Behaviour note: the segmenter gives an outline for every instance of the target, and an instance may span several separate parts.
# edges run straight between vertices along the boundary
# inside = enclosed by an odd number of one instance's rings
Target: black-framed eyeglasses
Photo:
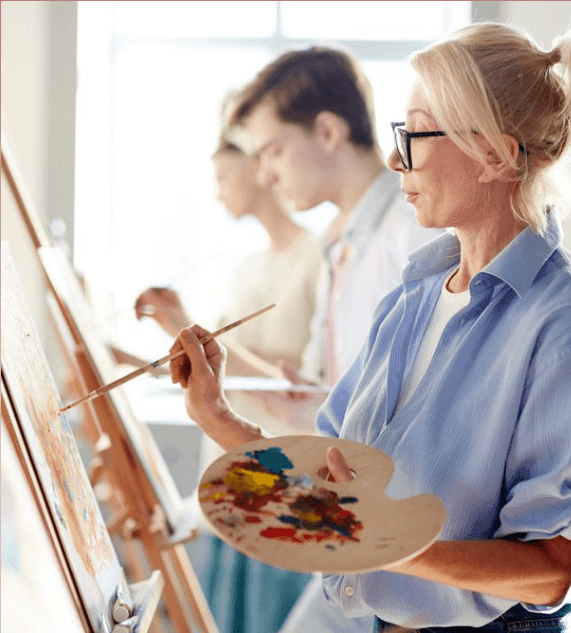
[[[446,136],[446,133],[442,131],[416,132],[408,132],[404,127],[406,122],[391,122],[395,144],[399,158],[404,168],[407,172],[412,170],[411,143],[411,138],[433,137]]]
[[[446,133],[442,131],[416,132],[408,132],[404,127],[406,122],[391,122],[395,144],[399,158],[406,172],[412,171],[411,143],[409,139],[413,138],[432,137],[446,136]],[[518,144],[520,152],[527,154],[526,148],[520,143]],[[479,132],[473,131],[474,135]]]

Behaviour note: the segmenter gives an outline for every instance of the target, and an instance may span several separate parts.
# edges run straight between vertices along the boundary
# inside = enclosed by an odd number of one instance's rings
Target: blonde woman
[[[571,258],[562,245],[561,223],[547,193],[549,169],[561,159],[569,143],[571,113],[569,77],[571,46],[569,35],[549,53],[541,50],[523,33],[502,24],[476,24],[415,55],[411,61],[418,77],[408,103],[405,122],[393,124],[396,146],[388,165],[401,174],[401,185],[423,226],[455,229],[412,255],[401,285],[379,304],[367,342],[352,368],[341,378],[318,414],[319,432],[374,445],[392,457],[396,467],[386,493],[397,498],[426,492],[438,494],[448,509],[442,538],[416,558],[376,574],[325,576],[324,592],[350,616],[376,614],[378,632],[395,625],[427,631],[564,631],[571,625]],[[183,331],[173,347],[183,346],[193,366],[190,376],[180,361],[172,362],[172,378],[186,389],[187,409],[212,437],[227,448],[260,437],[258,429],[233,414],[222,398],[218,382],[224,357],[217,343],[198,344],[197,329]],[[340,452],[331,448],[324,459],[336,480],[348,480],[350,469]]]

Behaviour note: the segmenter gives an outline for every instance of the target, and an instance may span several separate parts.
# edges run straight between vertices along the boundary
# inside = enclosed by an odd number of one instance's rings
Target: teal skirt
[[[218,538],[208,534],[203,534],[196,540],[186,545],[189,556],[215,620],[221,633],[277,633],[296,601],[311,578],[310,574],[295,573],[267,565],[247,557],[228,546]]]

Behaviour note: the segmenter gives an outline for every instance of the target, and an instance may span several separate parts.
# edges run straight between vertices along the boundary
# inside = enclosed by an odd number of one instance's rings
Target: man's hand
[[[281,359],[277,364],[281,370],[284,377],[290,381],[293,385],[298,385],[302,384],[311,385],[316,384],[301,377],[298,372],[292,364]],[[300,392],[287,392],[287,397],[289,400],[296,401],[306,400],[310,398],[312,394]]]

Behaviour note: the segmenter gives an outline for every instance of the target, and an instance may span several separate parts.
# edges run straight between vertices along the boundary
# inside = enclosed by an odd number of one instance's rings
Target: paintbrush
[[[59,409],[60,412],[64,412],[78,405],[89,401],[123,384],[180,356],[184,354],[184,350],[179,350],[144,366],[124,376],[113,382],[99,388],[91,392],[73,403]],[[273,303],[264,308],[246,316],[200,339],[200,342],[203,344],[255,317],[273,308],[277,304]]]

